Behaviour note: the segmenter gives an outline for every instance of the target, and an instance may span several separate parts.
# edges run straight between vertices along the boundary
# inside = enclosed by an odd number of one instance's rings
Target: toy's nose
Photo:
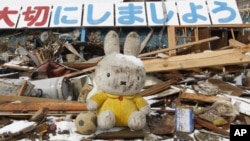
[[[126,85],[126,81],[120,81],[120,85]]]

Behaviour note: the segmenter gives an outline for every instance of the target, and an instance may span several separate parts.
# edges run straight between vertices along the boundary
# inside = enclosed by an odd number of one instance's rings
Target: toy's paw
[[[140,111],[144,113],[146,115],[148,115],[150,113],[151,109],[149,106],[145,106],[145,107],[140,108]]]
[[[96,110],[98,106],[98,104],[94,101],[90,99],[90,100],[87,101],[87,109],[91,111]]]
[[[115,116],[112,111],[108,110],[103,112],[98,116],[97,122],[99,127],[102,129],[106,130],[111,128],[114,127],[115,123]]]
[[[134,112],[130,115],[128,123],[128,127],[132,130],[140,130],[144,128],[146,124],[146,116],[143,112],[139,111],[135,111],[137,112]]]

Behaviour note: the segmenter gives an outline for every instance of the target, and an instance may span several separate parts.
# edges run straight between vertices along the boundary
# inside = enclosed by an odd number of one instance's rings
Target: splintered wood
[[[53,99],[44,98],[40,98],[21,96],[10,96],[0,95],[0,108],[2,112],[8,112],[12,111],[19,112],[23,112],[36,111],[42,108],[47,108],[51,111],[83,111],[87,110],[86,107],[86,103],[79,102],[73,101],[69,101]]]
[[[216,96],[207,96],[202,94],[188,93],[182,93],[180,97],[182,100],[188,100],[200,102],[211,103],[213,103],[217,101],[228,101],[231,99],[229,98],[222,97]]]
[[[185,55],[174,56],[167,58],[163,58],[151,59],[143,60],[144,65],[147,72],[156,72],[165,71],[178,70],[182,70],[194,68],[199,68],[208,67],[219,66],[234,65],[238,64],[249,63],[250,61],[250,46],[245,46],[247,47],[242,48],[213,51],[208,52],[204,53],[189,54]]]

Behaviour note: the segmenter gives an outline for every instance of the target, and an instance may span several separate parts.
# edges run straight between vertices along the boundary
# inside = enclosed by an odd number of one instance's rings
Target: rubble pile
[[[208,140],[218,141],[223,140],[229,140],[230,130],[230,125],[243,125],[250,124],[250,64],[250,48],[249,41],[242,43],[235,39],[228,40],[228,45],[214,49],[199,50],[191,48],[202,43],[220,39],[219,37],[213,37],[202,40],[185,43],[172,48],[163,48],[148,52],[142,52],[140,56],[144,63],[147,74],[147,80],[144,88],[140,93],[148,102],[151,108],[151,112],[147,119],[147,127],[141,131],[131,131],[127,128],[114,128],[113,130],[105,131],[96,130],[98,131],[91,135],[82,135],[76,131],[74,124],[74,120],[79,113],[87,110],[85,102],[87,98],[97,90],[94,81],[94,75],[95,65],[102,59],[103,53],[103,47],[99,32],[91,32],[87,37],[89,42],[80,42],[78,39],[80,34],[77,30],[73,30],[62,33],[58,32],[45,31],[33,33],[26,35],[24,41],[16,41],[15,44],[11,45],[13,38],[19,34],[4,36],[0,43],[1,49],[0,101],[0,140],[20,140],[24,139],[35,140],[88,140],[99,139],[108,140],[117,139],[132,140],[136,139],[147,140],[166,140],[170,139],[185,140],[195,140],[199,141]],[[174,56],[172,51],[176,51]]]

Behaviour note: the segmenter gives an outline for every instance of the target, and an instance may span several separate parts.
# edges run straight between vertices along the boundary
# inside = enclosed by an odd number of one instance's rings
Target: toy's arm
[[[134,102],[135,102],[138,109],[145,114],[149,114],[150,112],[150,107],[145,99],[143,98],[139,95],[138,95],[134,98]]]
[[[105,100],[107,99],[107,95],[105,93],[101,92],[100,92],[96,94],[91,97],[87,102],[87,109],[90,110],[95,110],[102,105]]]
[[[97,109],[98,108],[98,104],[94,101],[90,99],[87,101],[87,108],[89,111],[93,111]]]

